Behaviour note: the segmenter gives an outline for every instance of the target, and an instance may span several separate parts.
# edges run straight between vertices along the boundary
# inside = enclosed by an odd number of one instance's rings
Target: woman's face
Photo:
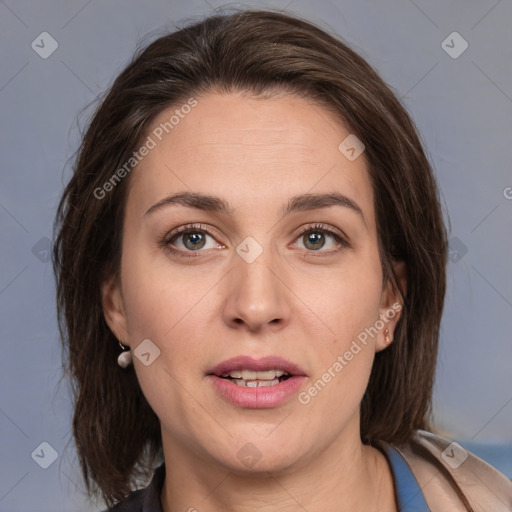
[[[148,133],[154,143],[132,173],[124,220],[120,288],[112,280],[102,288],[106,318],[115,335],[134,352],[134,366],[142,390],[160,420],[164,446],[177,459],[196,458],[237,471],[277,470],[304,465],[334,445],[356,449],[359,438],[359,408],[368,380],[375,353],[385,348],[385,327],[392,334],[399,315],[391,288],[382,284],[372,189],[364,154],[354,159],[350,143],[338,148],[351,132],[330,112],[302,98],[283,96],[266,99],[233,94],[199,96],[193,109],[175,107],[161,112]],[[179,109],[179,122],[161,129]]]

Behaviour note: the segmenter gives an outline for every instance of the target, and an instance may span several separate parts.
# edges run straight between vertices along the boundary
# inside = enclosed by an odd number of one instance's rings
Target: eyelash
[[[201,250],[195,251],[186,251],[179,249],[173,249],[171,243],[185,234],[200,232],[205,233],[213,238],[215,238],[208,228],[201,224],[191,224],[179,227],[164,237],[161,243],[167,251],[172,254],[182,256],[194,258],[200,256]],[[327,228],[321,223],[307,226],[295,237],[298,239],[309,233],[321,232],[328,235],[332,236],[339,245],[344,248],[350,248],[351,246],[348,241],[333,231]],[[328,251],[319,251],[307,250],[306,256],[311,256],[320,257],[333,254],[341,249],[337,249]]]

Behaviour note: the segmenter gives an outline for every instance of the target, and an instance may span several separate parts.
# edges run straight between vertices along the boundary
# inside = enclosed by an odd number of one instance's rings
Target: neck
[[[311,512],[323,512],[327,509],[342,512],[361,510],[372,512],[397,512],[392,474],[385,456],[377,449],[362,444],[358,436],[358,442],[344,443],[341,439],[332,444],[321,454],[316,453],[311,459],[301,461],[284,470],[273,472],[254,472],[250,474],[226,468],[215,461],[191,456],[190,451],[180,449],[180,443],[164,442],[164,450],[166,465],[166,476],[161,495],[163,512],[255,512],[295,512],[302,509]]]

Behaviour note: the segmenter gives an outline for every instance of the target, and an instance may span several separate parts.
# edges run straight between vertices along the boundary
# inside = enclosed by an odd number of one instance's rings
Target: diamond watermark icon
[[[134,355],[146,366],[150,365],[159,357],[161,352],[159,348],[149,339],[144,339],[137,347],[134,351]]]
[[[357,159],[365,150],[365,146],[361,140],[354,134],[350,134],[339,144],[338,149],[349,161],[353,161]]]
[[[441,46],[444,51],[453,59],[456,59],[462,55],[466,51],[468,47],[468,43],[459,33],[455,31],[451,33],[442,41]]]
[[[32,459],[43,469],[46,469],[52,465],[58,457],[58,452],[47,442],[42,442],[31,454]]]
[[[252,237],[250,236],[246,238],[237,246],[236,251],[238,255],[248,263],[252,263],[263,253],[263,247]]]
[[[249,442],[244,445],[237,453],[237,456],[242,463],[248,467],[251,468],[262,458],[262,454],[258,448],[254,444]]]
[[[464,255],[468,252],[468,248],[460,239],[456,237],[452,237],[449,241],[449,252],[448,257],[451,262],[456,263],[462,259]]]
[[[31,48],[43,59],[47,59],[57,50],[58,46],[57,41],[47,32],[45,31],[40,34],[33,40],[31,44]]]
[[[461,446],[457,442],[452,442],[441,454],[443,459],[454,469],[458,468],[468,457],[468,452]]]
[[[49,261],[51,257],[51,252],[52,244],[48,237],[42,237],[32,248],[32,252],[41,262],[45,263]]]

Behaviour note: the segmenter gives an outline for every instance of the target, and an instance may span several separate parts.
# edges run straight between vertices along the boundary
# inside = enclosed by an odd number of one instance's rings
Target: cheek
[[[192,431],[194,422],[207,421],[202,416],[204,412],[191,397],[188,390],[194,390],[201,370],[197,363],[204,352],[208,329],[204,325],[208,316],[206,309],[208,302],[205,293],[214,286],[215,280],[199,273],[189,273],[173,271],[167,262],[167,267],[156,260],[143,254],[130,254],[127,250],[124,265],[123,295],[130,342],[131,347],[137,347],[142,340],[149,339],[157,347],[159,354],[152,364],[146,367],[134,354],[134,365],[139,384],[150,405],[166,428],[172,431],[175,438],[184,439]]]
[[[323,416],[320,411],[332,407],[349,416],[356,411],[366,388],[374,359],[376,338],[374,326],[379,317],[382,272],[376,250],[365,257],[360,255],[336,273],[332,272],[317,276],[314,294],[309,294],[309,305],[321,323],[317,319],[312,321],[321,326],[322,335],[316,335],[315,343],[310,346],[310,360],[314,362],[310,385],[302,396],[301,403],[310,406],[318,412],[319,417]],[[311,333],[313,323],[308,327],[302,326]],[[302,294],[308,289],[304,283]]]
[[[165,256],[160,248],[155,254],[148,250],[131,250],[128,246],[123,256],[122,271],[123,297],[129,334],[136,343],[145,338],[153,339],[158,344],[165,344],[186,326],[190,326],[192,317],[196,326],[198,313],[204,305],[203,297],[214,288],[216,280],[212,273],[198,267],[192,272],[188,269],[182,270]]]
[[[378,303],[372,295],[358,294],[344,304],[344,309],[340,310],[337,315],[333,314],[332,324],[336,334],[324,338],[312,348],[310,360],[314,361],[309,384],[298,397],[300,402],[308,412],[306,420],[312,429],[323,428],[327,437],[333,436],[357,414],[368,383],[375,355],[375,338],[369,333],[376,320]],[[334,415],[328,425],[321,426],[325,419],[326,411]],[[343,294],[344,300],[348,296]]]
[[[160,353],[152,366],[145,366],[134,356],[134,361],[139,383],[147,399],[159,416],[166,417],[170,410],[184,418],[186,408],[190,409],[190,397],[183,389],[193,389],[202,376],[204,353],[212,349],[211,321],[213,308],[212,302],[218,277],[202,269],[181,271],[161,254],[156,256],[148,251],[126,251],[123,255],[123,295],[130,345],[135,348],[145,339],[150,339]],[[169,419],[169,424],[175,423]]]
[[[304,303],[311,314],[305,316],[318,325],[320,330],[324,332],[325,336],[319,336],[319,341],[326,340],[322,344],[334,350],[341,350],[352,339],[367,328],[373,325],[379,317],[379,308],[381,300],[382,286],[382,272],[376,248],[371,251],[349,254],[337,268],[323,268],[308,274],[301,274],[297,272],[294,284],[294,292]]]

